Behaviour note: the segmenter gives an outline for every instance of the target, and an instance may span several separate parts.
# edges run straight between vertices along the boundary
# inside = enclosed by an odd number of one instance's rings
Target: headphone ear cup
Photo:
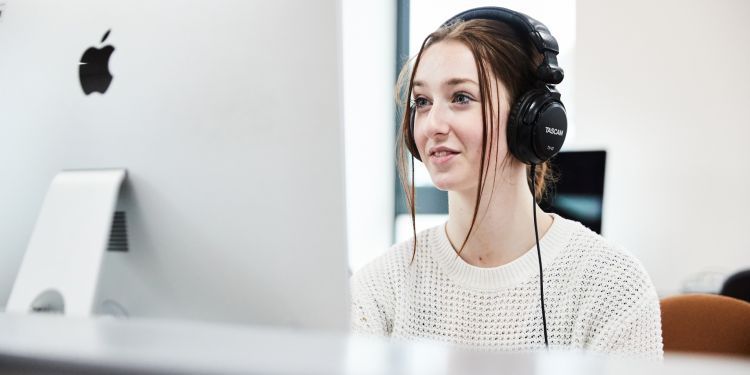
[[[532,90],[524,93],[514,104],[508,119],[506,132],[508,147],[512,155],[525,164],[532,164],[533,158],[528,155],[534,153],[529,149],[530,143],[524,141],[524,135],[532,132],[531,126],[523,122],[528,116],[528,110],[536,95],[536,90]]]
[[[414,135],[415,115],[416,111],[413,105],[409,108],[410,113],[407,137],[404,141],[408,150],[409,150],[413,157],[420,161],[422,161],[416,144]]]
[[[514,106],[509,117],[507,128],[508,147],[512,154],[520,161],[526,164],[540,164],[554,156],[561,148],[564,141],[567,129],[567,122],[565,110],[558,93],[552,89],[545,87],[528,91],[521,96]]]

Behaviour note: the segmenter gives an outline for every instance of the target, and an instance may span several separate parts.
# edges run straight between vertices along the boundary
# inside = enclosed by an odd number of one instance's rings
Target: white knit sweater
[[[441,225],[418,233],[416,256],[411,264],[413,240],[398,244],[356,273],[351,279],[352,301],[352,328],[354,332],[381,335],[410,340],[429,339],[481,350],[501,350],[528,351],[543,348],[544,344],[540,302],[538,261],[535,247],[508,264],[493,268],[481,268],[470,265],[457,256],[445,233],[445,226]],[[553,223],[540,242],[543,263],[545,303],[549,343],[551,349],[580,349],[603,353],[613,353],[642,357],[659,358],[663,356],[659,302],[651,281],[641,264],[628,252],[614,246],[579,223],[554,215]]]

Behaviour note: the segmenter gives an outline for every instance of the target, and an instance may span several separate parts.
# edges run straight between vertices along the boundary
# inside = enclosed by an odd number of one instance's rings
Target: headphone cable
[[[531,163],[532,196],[532,207],[534,223],[534,227],[539,266],[539,270],[540,274],[539,278],[540,282],[540,298],[542,314],[543,324],[544,340],[545,348],[549,349],[547,330],[546,318],[543,287],[543,275],[541,253],[539,242],[539,237],[537,224],[536,205],[535,193],[536,187],[536,165]]]

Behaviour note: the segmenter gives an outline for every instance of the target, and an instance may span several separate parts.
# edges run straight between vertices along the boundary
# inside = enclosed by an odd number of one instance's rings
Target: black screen
[[[552,169],[557,181],[548,186],[548,193],[539,205],[544,211],[556,213],[563,217],[578,221],[596,232],[601,234],[606,156],[606,151],[570,151],[558,153],[551,161]]]

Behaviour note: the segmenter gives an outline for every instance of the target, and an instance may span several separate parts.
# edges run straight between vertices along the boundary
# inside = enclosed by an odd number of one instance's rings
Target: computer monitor
[[[601,235],[602,221],[606,158],[606,151],[600,150],[594,151],[567,151],[558,153],[551,161],[552,168],[556,177],[556,182],[550,185],[547,196],[540,203],[540,207],[548,212],[555,212],[564,217],[578,221]]]
[[[3,131],[0,149],[0,308],[8,299],[50,183],[59,171],[122,168],[128,172],[116,209],[126,215],[127,251],[107,251],[103,257],[97,301],[113,301],[130,317],[184,319],[339,330],[348,328],[348,304],[342,111],[341,105],[340,8],[339,1],[202,1],[184,0],[132,1],[76,0],[72,1],[0,0],[0,121]]]

